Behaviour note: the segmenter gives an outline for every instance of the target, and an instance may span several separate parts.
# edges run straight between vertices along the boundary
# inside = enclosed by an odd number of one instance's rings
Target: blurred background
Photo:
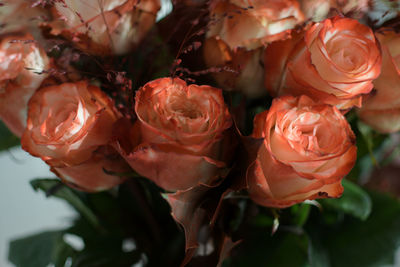
[[[46,198],[42,192],[35,192],[30,185],[29,181],[35,178],[44,178],[55,177],[49,170],[48,166],[39,159],[31,156],[19,147],[0,153],[0,210],[1,214],[0,219],[0,267],[9,267],[14,266],[7,261],[8,253],[8,245],[11,240],[29,235],[38,232],[63,228],[69,225],[71,220],[74,216],[74,211],[64,202],[55,198]]]

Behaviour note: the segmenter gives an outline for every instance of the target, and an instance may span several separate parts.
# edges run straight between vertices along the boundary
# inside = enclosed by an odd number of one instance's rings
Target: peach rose
[[[289,94],[298,96],[304,94],[328,104],[334,105],[343,110],[356,106],[361,106],[362,95],[370,92],[373,86],[371,82],[379,76],[381,65],[381,55],[380,48],[371,29],[355,20],[341,17],[334,17],[314,24],[303,33],[297,33],[290,39],[273,43],[267,47],[265,54],[265,84],[269,92],[274,96]]]
[[[169,191],[186,190],[201,183],[211,185],[220,178],[219,172],[225,165],[223,152],[225,152],[223,143],[226,130],[232,126],[231,117],[223,99],[221,90],[208,86],[188,85],[182,80],[178,78],[161,78],[145,84],[136,94],[135,101],[135,109],[137,116],[137,120],[131,133],[131,141],[134,145],[127,146],[121,143],[119,149],[124,157],[134,170],[153,181],[159,186]]]
[[[157,13],[160,8],[160,4],[159,0],[109,0],[99,1],[77,0],[65,0],[63,1],[57,1],[54,5],[53,12],[55,19],[50,25],[52,29],[51,33],[56,35],[61,34],[75,42],[78,47],[90,53],[99,55],[112,53],[117,54],[122,54],[126,53],[143,39],[155,22]]]
[[[27,34],[12,34],[5,35],[0,40],[0,117],[13,133],[20,137],[26,127],[27,111],[27,104],[30,98],[43,81],[48,75],[42,72],[50,68],[50,62],[45,52],[35,41],[31,35]]]
[[[264,71],[261,60],[263,51],[263,48],[256,49],[249,51],[243,48],[239,48],[234,51],[231,50],[225,42],[218,38],[211,37],[204,42],[203,49],[203,57],[206,64],[209,68],[215,67],[220,68],[220,71],[213,72],[212,74],[220,87],[226,90],[239,91],[249,97],[258,97],[264,95],[266,92],[264,86]]]
[[[296,25],[305,19],[301,11],[297,0],[214,0],[210,5],[210,10],[211,18],[209,31],[207,33],[207,37],[215,37],[224,41],[231,49],[235,49],[239,47],[244,47],[249,50],[260,47],[269,42],[281,39],[288,35],[290,29],[293,29]]]
[[[35,93],[29,102],[27,126],[21,140],[22,148],[34,156],[39,157],[45,161],[59,177],[81,189],[89,191],[97,191],[107,189],[122,182],[119,177],[105,173],[103,168],[116,172],[129,171],[122,158],[111,147],[107,147],[112,135],[112,127],[118,116],[110,99],[98,87],[90,85],[85,81],[74,83],[66,83],[59,85],[42,88]]]
[[[381,75],[373,82],[375,90],[365,100],[362,107],[358,113],[360,118],[366,123],[378,131],[384,133],[392,133],[400,130],[400,34],[388,31],[383,33],[377,33],[377,36],[381,44],[383,58]]]
[[[341,180],[352,168],[356,160],[355,136],[346,120],[336,107],[315,102],[306,96],[295,97],[291,96],[285,96],[274,99],[269,111],[268,110],[255,116],[253,138],[263,138],[263,142],[258,151],[257,160],[249,167],[247,175],[250,197],[258,204],[271,207],[287,207],[308,199],[332,197],[339,197],[343,191]]]

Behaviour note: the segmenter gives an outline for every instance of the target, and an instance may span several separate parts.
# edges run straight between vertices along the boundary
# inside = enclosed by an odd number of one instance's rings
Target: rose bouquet
[[[56,177],[32,179],[32,187],[51,197],[62,198],[78,211],[69,228],[43,233],[11,241],[8,259],[17,266],[279,266],[388,266],[395,263],[400,240],[400,169],[398,152],[400,123],[400,2],[384,0],[178,0],[172,1],[146,0],[4,0],[0,2],[0,88],[1,150],[18,144],[31,155],[44,161]],[[65,239],[65,235],[74,235],[85,244],[79,249]]]

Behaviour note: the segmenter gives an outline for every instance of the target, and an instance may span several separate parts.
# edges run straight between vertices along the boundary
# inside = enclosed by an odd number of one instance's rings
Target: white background
[[[42,192],[35,192],[30,186],[29,181],[34,178],[50,178],[55,177],[41,160],[31,156],[19,148],[15,148],[7,152],[0,152],[0,267],[9,267],[13,265],[7,261],[8,253],[8,244],[10,240],[46,230],[57,229],[61,229],[68,226],[75,213],[67,204],[60,200],[53,198],[46,198]]]

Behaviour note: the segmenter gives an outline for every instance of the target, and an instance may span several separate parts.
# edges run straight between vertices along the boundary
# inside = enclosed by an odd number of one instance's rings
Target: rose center
[[[292,121],[287,129],[286,134],[288,141],[294,143],[301,144],[301,147],[308,150],[312,150],[316,147],[318,147],[318,142],[316,134],[320,118],[320,115],[315,113],[309,112],[306,112],[299,114],[297,118]]]
[[[181,101],[183,102],[176,102],[172,103],[171,108],[172,110],[180,116],[182,116],[190,119],[194,119],[198,118],[202,116],[201,111],[200,113],[198,109],[196,109],[197,106],[189,101],[185,102]]]
[[[359,60],[358,60],[356,55],[350,51],[352,49],[347,49],[345,48],[338,51],[336,51],[332,57],[333,61],[339,66],[343,69],[350,70],[355,68],[358,66]]]

